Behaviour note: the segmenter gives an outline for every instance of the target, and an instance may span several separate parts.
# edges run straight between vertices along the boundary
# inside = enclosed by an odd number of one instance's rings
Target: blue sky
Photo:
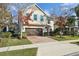
[[[49,14],[53,13],[51,14],[61,15],[62,11],[66,10],[70,10],[68,9],[73,8],[79,4],[76,3],[40,3],[37,5],[47,13]],[[74,15],[74,12],[73,13]]]
[[[49,13],[55,13],[59,15],[60,14],[59,10],[60,12],[59,8],[61,7],[61,3],[42,3],[37,5],[46,12]]]
[[[68,9],[73,8],[77,5],[79,4],[73,3],[37,3],[38,6],[45,11],[48,15],[52,13],[52,14],[61,15],[62,11],[66,10],[70,10]],[[11,11],[13,16],[16,16],[17,14],[17,9],[16,11],[17,8],[13,6],[11,6]],[[73,14],[75,14],[74,11]]]

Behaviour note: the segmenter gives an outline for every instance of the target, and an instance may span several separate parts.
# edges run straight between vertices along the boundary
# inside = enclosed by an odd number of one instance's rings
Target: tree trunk
[[[22,40],[22,23],[20,21],[20,37]]]
[[[63,29],[61,27],[60,32],[60,38],[62,38],[63,33]]]

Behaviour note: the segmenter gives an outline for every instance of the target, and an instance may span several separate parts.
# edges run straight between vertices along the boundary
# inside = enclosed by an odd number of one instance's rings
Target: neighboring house
[[[78,17],[74,16],[75,18],[75,24],[73,24],[70,28],[78,32],[79,32],[79,21]],[[68,28],[68,27],[67,26],[67,28]],[[70,31],[71,31],[71,30],[70,29]]]
[[[47,27],[48,26],[48,19],[47,19],[47,14],[37,4],[33,4],[30,8],[28,8],[28,10],[26,9],[24,10],[23,15],[26,16],[29,14],[29,12],[32,7],[34,9],[36,10],[33,13],[31,16],[32,21],[30,20],[28,21],[29,24],[28,25],[24,24],[22,25],[23,28],[22,28],[22,32],[26,32],[27,33],[27,35],[42,35],[44,32],[47,32],[48,29]],[[29,7],[29,6],[28,7]]]
[[[57,28],[59,27],[55,24],[58,20],[59,20],[57,15],[52,14],[51,17],[50,22],[52,25],[53,26],[49,25],[51,26],[53,31]]]
[[[78,32],[79,32],[79,20],[76,16],[75,18],[76,18],[75,24],[74,28],[75,27]]]
[[[54,20],[56,18],[52,17],[48,17],[48,19],[49,31],[52,30],[50,31],[54,31],[55,27],[54,26],[55,21],[54,23]]]

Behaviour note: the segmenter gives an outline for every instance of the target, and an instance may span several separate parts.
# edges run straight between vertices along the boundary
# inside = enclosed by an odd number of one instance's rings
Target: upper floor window
[[[38,15],[34,14],[34,20],[37,20],[37,16]]]
[[[46,19],[48,22],[48,24],[50,24],[50,20],[47,16]]]
[[[26,13],[26,16],[30,15],[28,14],[30,13]]]
[[[78,22],[78,28],[79,26],[79,20]]]
[[[48,19],[48,24],[50,24],[50,21]]]
[[[43,20],[43,16],[41,14],[40,19],[42,22]]]

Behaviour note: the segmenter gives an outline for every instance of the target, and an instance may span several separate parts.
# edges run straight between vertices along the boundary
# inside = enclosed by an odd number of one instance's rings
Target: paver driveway
[[[43,36],[27,36],[28,39],[33,43],[40,43],[51,42],[55,42],[56,40]]]

